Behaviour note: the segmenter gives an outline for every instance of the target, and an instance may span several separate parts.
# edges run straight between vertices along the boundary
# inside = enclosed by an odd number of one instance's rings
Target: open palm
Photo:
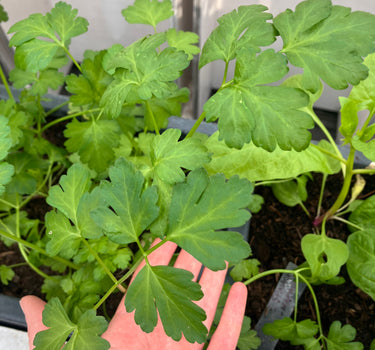
[[[160,320],[152,333],[144,333],[134,321],[134,314],[126,311],[122,300],[107,330],[102,337],[108,340],[111,345],[111,350],[162,349],[178,349],[195,350],[203,348],[203,344],[196,343],[192,344],[188,342],[183,338],[178,343],[165,334]],[[235,283],[231,289],[218,327],[210,342],[209,350],[220,349],[224,350],[235,349],[240,332],[247,298],[247,287],[241,283]],[[226,270],[214,272],[208,269],[204,269],[199,281],[204,297],[196,303],[205,310],[208,318],[203,322],[207,328],[211,327],[226,274]],[[44,308],[45,302],[35,296],[27,296],[21,299],[21,306],[25,314],[28,330],[30,349],[34,349],[32,344],[36,333],[46,328],[42,322],[42,312]],[[148,260],[153,265],[164,265],[168,264],[176,248],[174,243],[168,242],[149,255]],[[181,251],[174,266],[191,271],[196,280],[201,269],[201,264],[187,252]],[[144,266],[140,265],[134,276]]]

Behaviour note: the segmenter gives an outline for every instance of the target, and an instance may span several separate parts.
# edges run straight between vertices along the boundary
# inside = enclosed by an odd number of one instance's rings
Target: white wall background
[[[78,15],[88,19],[90,25],[87,33],[72,40],[71,51],[74,57],[80,60],[85,49],[100,49],[107,48],[116,43],[127,45],[144,35],[152,31],[151,27],[144,25],[127,25],[121,14],[121,10],[132,4],[134,0],[65,0],[79,10]],[[241,5],[260,4],[266,5],[274,16],[288,8],[294,9],[300,0],[194,0],[194,4],[200,7],[201,18],[199,24],[199,28],[202,46],[209,34],[217,26],[217,18]],[[11,25],[35,12],[45,13],[53,7],[57,0],[0,0],[10,17],[9,21],[2,24],[4,31],[8,31]],[[214,62],[202,68],[199,74],[199,88],[198,115],[201,111],[204,103],[209,96],[211,88],[219,88],[222,78],[224,64],[220,62]],[[344,96],[348,94],[350,89],[338,92],[330,88],[326,87],[323,95],[316,106],[330,110],[339,110],[338,96]],[[375,14],[375,0],[332,0],[333,4],[350,7],[354,10],[368,11]],[[159,29],[163,30],[175,25],[176,17],[174,19],[161,23]],[[178,17],[181,16],[181,4],[183,0],[172,0]],[[276,42],[274,47],[281,46],[280,42]],[[292,69],[291,75],[297,71]]]

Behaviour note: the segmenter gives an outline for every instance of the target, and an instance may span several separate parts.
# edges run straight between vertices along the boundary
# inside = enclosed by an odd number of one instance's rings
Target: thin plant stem
[[[80,72],[82,74],[83,72],[81,66],[79,64],[71,54],[67,48],[63,45],[62,46],[64,50],[70,58],[71,59],[73,63],[77,68]]]
[[[69,104],[69,101],[68,101],[61,103],[62,104],[56,106],[50,110],[45,114],[45,117],[47,117],[51,115],[56,112],[56,111]]]
[[[152,121],[155,131],[156,134],[159,135],[160,135],[160,133],[158,125],[157,125],[155,117],[150,105],[148,101],[145,102],[146,106],[146,107]]]
[[[375,169],[354,169],[352,172],[353,175],[358,174],[374,175],[375,173]]]
[[[316,320],[319,328],[320,338],[324,336],[323,331],[321,319],[319,306],[316,295],[310,283],[301,273],[303,271],[309,270],[309,268],[300,268],[302,269],[294,270],[280,269],[276,269],[265,271],[256,275],[244,282],[245,285],[248,285],[257,280],[266,276],[274,274],[284,273],[293,274],[296,279],[296,284],[295,313],[294,317],[296,321],[296,313],[298,297],[298,286],[297,288],[298,279],[301,279],[305,283],[309,290],[311,294],[313,299],[316,316]],[[325,349],[325,344],[324,347]]]
[[[344,223],[353,227],[358,230],[363,230],[363,228],[343,218],[339,216],[332,216],[331,218]]]
[[[0,77],[7,92],[10,99],[14,101],[15,99],[12,93],[7,80],[5,76],[4,72],[0,64]]]
[[[114,283],[117,284],[118,281],[99,256],[96,252],[90,245],[87,241],[87,240],[83,238],[82,241],[86,246],[89,251],[94,257],[95,259],[103,269],[105,272]],[[124,293],[125,292],[125,288],[120,284],[118,284],[117,287],[120,291]]]
[[[360,131],[357,132],[357,134],[359,137],[363,136],[364,133],[366,128],[367,128],[375,112],[375,106],[369,113],[368,117],[367,117],[365,122],[362,127]]]
[[[51,172],[53,163],[50,163],[47,173],[43,181],[37,189],[22,202],[21,203],[18,207],[18,208],[22,208],[24,206],[42,189],[48,181],[51,175]]]
[[[351,181],[353,174],[353,168],[355,156],[355,151],[354,147],[351,146],[348,157],[346,171],[342,188],[335,202],[325,215],[325,217],[328,217],[333,216],[342,205],[343,204],[350,189]]]
[[[143,257],[142,257],[137,260],[137,261],[121,279],[117,280],[117,282],[110,288],[108,290],[93,308],[95,310],[97,310],[105,301],[114,291],[118,286],[128,279],[135,271],[141,262],[144,260]]]
[[[322,205],[322,204],[324,193],[326,182],[328,175],[325,173],[323,173],[322,185],[321,186],[319,198],[317,210],[317,212],[316,216],[319,217],[321,213]]]
[[[312,109],[307,110],[309,111],[308,112],[315,122],[323,132],[332,146],[339,160],[343,159],[343,157],[335,141],[330,133],[323,123],[322,123],[320,119]],[[341,164],[342,171],[345,175],[346,168],[344,163],[342,161]]]
[[[343,164],[346,164],[346,159],[345,159],[341,156],[339,156],[328,151],[323,148],[318,146],[318,145],[311,143],[311,147],[312,147],[319,150],[321,152],[329,156],[330,157],[335,159],[339,161]]]
[[[100,111],[102,109],[100,108],[95,108],[95,109],[79,112],[69,115],[56,119],[45,125],[44,126],[41,130],[42,132],[49,128],[50,127],[61,122],[81,116],[87,113]]]
[[[0,235],[9,239],[15,242],[23,245],[44,255],[50,258],[60,262],[69,267],[75,270],[79,270],[79,266],[76,265],[70,261],[69,261],[58,256],[50,256],[45,250],[38,246],[21,238],[16,236],[17,235],[12,234],[0,229]]]
[[[226,83],[228,71],[229,66],[229,62],[225,62],[225,68],[223,78],[222,85],[224,85]]]
[[[193,136],[196,131],[205,118],[206,113],[204,112],[202,112],[202,113],[198,119],[196,121],[191,129],[185,137],[185,139],[186,139]]]
[[[304,202],[299,202],[301,203],[298,203],[303,210],[305,212],[308,217],[310,217],[310,213],[309,212],[303,203]]]

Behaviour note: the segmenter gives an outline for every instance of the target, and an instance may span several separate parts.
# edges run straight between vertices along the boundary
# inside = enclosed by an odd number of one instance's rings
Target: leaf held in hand
[[[99,336],[107,329],[107,323],[103,316],[97,316],[93,310],[88,310],[81,315],[76,323],[72,322],[67,315],[59,299],[57,298],[52,298],[45,307],[43,313],[43,322],[49,329],[41,331],[35,336],[34,340],[35,350],[43,350],[47,349],[54,350],[60,350],[69,335],[72,334],[64,349],[69,350],[79,349],[82,350],[105,350],[110,348],[108,341]]]
[[[203,169],[196,169],[189,174],[185,183],[175,185],[173,192],[169,213],[169,223],[167,238],[176,243],[195,257],[204,265],[213,270],[220,270],[226,267],[225,261],[236,263],[247,257],[251,253],[250,248],[239,233],[228,231],[217,231],[230,227],[237,227],[242,225],[250,218],[250,214],[246,209],[250,202],[253,189],[252,184],[246,180],[235,177],[227,180],[221,175],[216,175],[209,178]]]
[[[202,321],[206,318],[205,313],[202,309],[193,302],[202,298],[203,294],[199,284],[192,281],[193,276],[189,271],[168,266],[154,266],[146,265],[138,274],[128,289],[125,300],[125,305],[128,312],[135,310],[135,322],[146,332],[152,332],[157,323],[158,312],[166,334],[177,341],[181,339],[182,333],[189,342],[197,342],[201,343],[206,340],[207,330]]]

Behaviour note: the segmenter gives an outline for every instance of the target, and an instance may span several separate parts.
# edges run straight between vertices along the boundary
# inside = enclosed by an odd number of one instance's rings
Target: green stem
[[[185,138],[186,139],[193,136],[196,131],[200,125],[203,121],[205,117],[206,113],[204,112],[202,112],[202,113],[198,119],[197,119],[192,128],[188,133]]]
[[[308,112],[315,122],[323,132],[332,146],[339,160],[343,159],[342,155],[336,143],[332,137],[330,133],[323,123],[322,123],[320,119],[312,109],[311,107],[309,110],[308,108]],[[345,176],[346,167],[342,162],[341,164],[342,170]]]
[[[23,207],[24,206],[42,189],[48,181],[51,175],[51,172],[53,163],[50,163],[47,173],[43,181],[37,189],[22,202],[21,203],[19,206],[17,206],[18,209]]]
[[[372,118],[375,112],[375,106],[369,113],[368,117],[367,117],[365,122],[360,131],[357,132],[357,135],[360,137],[362,137],[365,131],[365,130],[368,126],[371,121]]]
[[[66,120],[72,119],[79,116],[83,115],[87,113],[100,111],[102,109],[100,108],[95,108],[95,109],[79,112],[69,115],[56,119],[45,125],[44,126],[41,130],[43,132],[50,127]]]
[[[356,169],[352,171],[352,173],[353,175],[358,174],[364,174],[371,175],[375,174],[375,169]]]
[[[363,228],[339,216],[333,216],[330,218],[337,220],[353,227],[358,230],[362,231],[363,229]]]
[[[117,284],[118,281],[103,261],[96,252],[90,245],[87,241],[87,240],[83,238],[82,241],[86,246],[89,251],[94,257],[99,264],[103,269],[105,272],[114,283]],[[120,291],[124,293],[125,292],[125,288],[122,285],[118,284],[118,286],[117,286]]]
[[[137,261],[122,278],[117,281],[106,293],[99,301],[94,307],[94,310],[97,310],[113,292],[118,286],[129,278],[135,271],[140,264],[145,258],[147,264],[148,262],[147,256],[157,249],[167,241],[168,240],[164,239],[149,249],[145,252],[143,249],[142,245],[140,243],[138,239],[137,242],[136,242],[142,254],[142,258],[141,256]]]
[[[30,261],[23,245],[22,244],[18,244],[19,249],[25,261],[30,267],[33,270],[38,274],[44,278],[48,278],[46,279],[53,278],[53,277],[48,275],[42,271],[38,268],[32,263]]]
[[[229,62],[225,62],[225,67],[223,79],[222,84],[223,85],[226,83],[228,71],[229,66]]]
[[[62,46],[64,50],[70,58],[74,64],[80,72],[81,74],[83,73],[82,70],[81,66],[78,63],[65,46],[66,45],[62,45]],[[61,46],[61,43],[60,44]]]
[[[38,246],[23,239],[13,234],[7,232],[0,229],[0,235],[1,235],[16,242],[36,251],[46,256],[62,263],[71,268],[75,270],[79,270],[79,266],[78,266],[71,262],[60,257],[56,256],[52,256],[48,255],[46,251]]]
[[[307,268],[300,268],[302,269],[295,270],[279,269],[269,270],[258,274],[254,276],[248,280],[243,283],[246,285],[248,285],[257,280],[263,277],[274,274],[284,273],[293,274],[296,279],[296,287],[295,308],[295,312],[294,317],[296,321],[296,312],[298,300],[298,279],[301,279],[305,283],[309,290],[312,296],[316,313],[316,319],[319,329],[320,337],[323,337],[323,332],[320,311],[316,295],[311,285],[307,279],[300,273],[309,269]]]
[[[324,335],[322,325],[321,319],[319,306],[317,298],[315,293],[311,285],[308,281],[303,275],[299,274],[299,278],[305,283],[308,288],[313,299],[315,309],[316,313],[316,319],[319,329],[320,337],[322,337]]]
[[[48,111],[45,115],[45,117],[47,117],[51,115],[58,110],[66,105],[70,104],[69,103],[69,101],[65,101],[67,102],[64,102],[59,105],[58,105],[52,109]]]
[[[16,208],[16,206],[12,203],[9,202],[5,200],[0,198],[0,202],[6,205],[11,207],[12,208]]]
[[[340,193],[335,202],[330,209],[326,212],[325,217],[328,218],[334,215],[339,209],[343,204],[345,200],[350,189],[352,176],[353,176],[353,169],[355,157],[355,149],[351,146],[347,161],[346,173],[345,173],[343,185]]]
[[[310,217],[310,213],[309,212],[303,203],[304,202],[300,202],[299,204],[300,206],[306,214],[309,218]]]
[[[320,152],[325,154],[332,158],[333,158],[339,161],[343,164],[346,164],[346,159],[345,159],[341,156],[343,155],[339,156],[330,152],[329,151],[322,148],[315,144],[311,143],[311,146],[319,150]]]
[[[129,270],[121,279],[117,280],[117,281],[106,293],[98,302],[94,307],[93,309],[96,310],[102,305],[109,296],[113,293],[116,288],[130,277],[135,271],[139,265],[143,260],[143,257],[142,257],[138,259],[138,260]]]
[[[154,114],[148,101],[145,101],[146,107],[152,121],[155,131],[157,135],[161,135],[160,134],[159,128],[156,122],[156,120],[154,116]]]
[[[326,182],[328,175],[329,174],[323,173],[322,185],[320,191],[319,200],[317,209],[317,213],[316,216],[319,217],[321,212],[322,204]]]
[[[4,86],[7,92],[10,99],[14,101],[15,99],[12,93],[7,80],[5,76],[4,72],[0,64],[0,76]]]

